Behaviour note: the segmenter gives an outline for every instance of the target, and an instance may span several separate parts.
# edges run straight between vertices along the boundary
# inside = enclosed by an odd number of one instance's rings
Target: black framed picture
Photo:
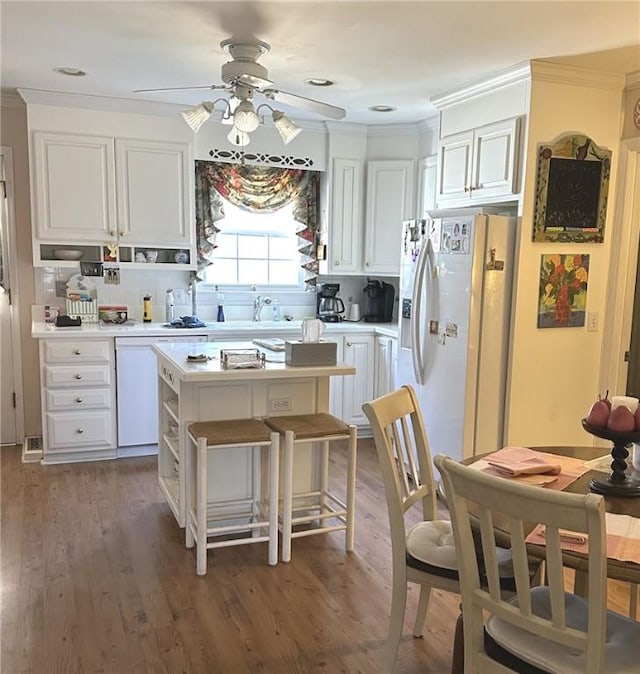
[[[536,195],[534,213],[533,241],[599,243],[603,242],[611,164],[611,151],[597,146],[588,136],[572,134],[562,136],[552,143],[538,144],[538,159],[536,179]]]

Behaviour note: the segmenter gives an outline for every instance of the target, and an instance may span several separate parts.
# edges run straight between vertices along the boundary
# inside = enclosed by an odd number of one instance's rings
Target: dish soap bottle
[[[174,294],[172,289],[168,289],[166,292],[165,301],[166,316],[165,317],[167,323],[171,323],[174,319]]]
[[[275,321],[280,321],[281,319],[280,305],[278,299],[274,299],[272,305],[272,320]]]
[[[143,323],[152,323],[151,302],[151,295],[145,295],[143,299]]]
[[[218,306],[217,315],[217,322],[224,322],[225,320],[223,305],[224,301],[224,295],[221,293],[217,293],[217,302]]]

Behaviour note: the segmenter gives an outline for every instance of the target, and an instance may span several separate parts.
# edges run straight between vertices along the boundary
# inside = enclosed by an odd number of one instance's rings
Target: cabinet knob
[[[77,403],[81,403],[83,402],[83,398],[79,397],[75,399]]]
[[[352,342],[351,341],[347,341],[346,344],[347,348],[348,347],[352,346]]]
[[[337,259],[334,263],[335,266],[339,266],[340,265],[340,261],[338,260]]]
[[[365,266],[369,267],[371,265],[370,261],[367,261],[365,264]]]
[[[126,232],[124,231],[120,231],[119,234],[120,237],[122,238],[126,236]]]
[[[116,236],[116,231],[112,230],[111,229],[109,233],[110,235],[110,236],[115,238]]]
[[[81,355],[81,351],[80,349],[76,349],[74,352],[75,355]]]
[[[76,433],[78,434],[82,434],[84,431],[84,429],[82,428],[78,428],[77,430],[76,428]]]
[[[75,379],[79,380],[82,379],[82,375],[80,374],[76,374],[75,377]]]
[[[464,188],[464,192],[467,193],[465,192],[470,192],[471,190],[471,188],[470,187],[465,185]]]

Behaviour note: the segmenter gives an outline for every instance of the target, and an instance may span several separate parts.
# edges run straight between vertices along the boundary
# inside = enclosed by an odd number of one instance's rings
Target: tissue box
[[[285,360],[286,364],[294,366],[312,366],[335,365],[337,362],[337,343],[323,341],[317,342],[285,341]]]

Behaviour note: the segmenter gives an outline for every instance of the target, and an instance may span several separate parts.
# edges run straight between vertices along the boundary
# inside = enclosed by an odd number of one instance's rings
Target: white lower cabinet
[[[57,339],[53,340],[42,340],[40,344],[40,372],[43,389],[42,400],[43,440],[43,463],[53,463],[90,460],[114,457],[116,445],[115,392],[115,363],[112,339],[89,340],[85,339]]]
[[[395,378],[394,378],[397,343],[397,338],[381,335],[377,335],[375,339],[375,374],[374,397],[378,397],[392,391],[395,387]]]
[[[330,384],[330,407],[331,413],[348,423],[363,427],[369,427],[368,420],[362,410],[362,404],[374,397],[374,337],[370,335],[349,334],[327,338],[337,342],[337,360],[342,363],[356,367],[356,374],[351,376],[337,377],[332,377]]]

